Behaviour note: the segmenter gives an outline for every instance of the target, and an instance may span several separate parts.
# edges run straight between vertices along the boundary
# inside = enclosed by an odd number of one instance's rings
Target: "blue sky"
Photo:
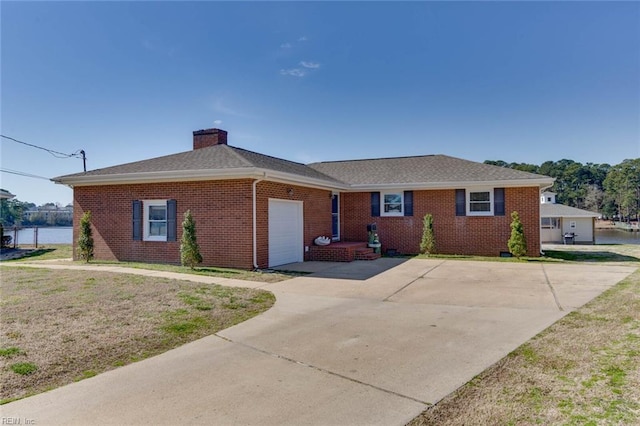
[[[215,127],[228,130],[231,145],[299,162],[430,154],[444,154],[476,161],[493,160],[534,163],[567,158],[582,162],[618,164],[626,158],[640,158],[640,2],[361,2],[1,2],[1,134],[64,153],[86,150],[88,170],[192,149],[192,130]],[[50,178],[82,171],[81,159],[58,159],[42,151],[2,139],[2,168]],[[70,203],[72,190],[46,181],[2,172],[0,185],[24,201]]]

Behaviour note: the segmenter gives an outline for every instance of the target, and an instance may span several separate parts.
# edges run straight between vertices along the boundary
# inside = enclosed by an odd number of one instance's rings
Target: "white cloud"
[[[214,120],[214,122],[213,122],[215,126],[219,126],[224,122],[221,120]]]
[[[280,72],[281,75],[287,75],[297,77],[302,77],[307,74],[306,73],[303,69],[298,68],[295,68],[291,69],[281,69]]]
[[[299,42],[303,42],[308,40],[309,39],[305,36],[301,36],[298,40]]]
[[[320,67],[320,65],[321,64],[312,62],[306,61],[301,61],[299,64],[305,68],[316,69]]]
[[[287,42],[286,43],[282,43],[279,48],[288,49],[292,47],[291,43]]]

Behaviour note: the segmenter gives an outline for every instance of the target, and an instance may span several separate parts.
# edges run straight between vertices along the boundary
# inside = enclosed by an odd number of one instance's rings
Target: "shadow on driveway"
[[[401,264],[409,260],[409,257],[386,257],[370,261],[362,260],[358,260],[351,262],[327,262],[311,261],[288,264],[273,268],[272,269],[281,272],[293,272],[310,274],[306,276],[315,278],[344,279],[362,281],[369,279]]]

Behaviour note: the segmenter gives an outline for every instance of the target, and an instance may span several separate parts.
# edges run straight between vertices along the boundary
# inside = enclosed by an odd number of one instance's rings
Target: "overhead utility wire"
[[[72,158],[70,157],[79,158],[83,158],[83,168],[86,173],[86,154],[84,150],[78,150],[71,154],[67,154],[56,151],[18,140],[14,138],[4,135],[0,135],[1,137],[28,146],[43,150],[47,152],[57,158]]]
[[[24,172],[17,171],[3,168],[0,168],[0,172],[4,172],[12,174],[14,174],[27,177],[37,178],[46,180],[50,180],[49,178],[41,176],[31,174]]]
[[[58,158],[65,158],[74,157],[79,158],[80,152],[81,151],[77,151],[71,154],[67,154],[49,149],[25,142],[16,139],[5,135],[0,135],[3,138],[22,144],[39,149],[43,150]]]

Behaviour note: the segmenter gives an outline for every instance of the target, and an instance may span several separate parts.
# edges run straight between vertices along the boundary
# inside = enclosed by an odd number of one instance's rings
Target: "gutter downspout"
[[[539,200],[539,219],[541,219],[542,211],[542,206],[541,197],[544,191],[552,187],[553,183],[551,184],[540,188],[538,202]],[[539,248],[540,255],[544,255],[544,253],[542,249],[542,238],[540,238],[540,250]],[[541,237],[541,222],[539,221],[538,226],[539,230],[539,234]]]
[[[266,172],[264,172],[263,177],[258,179],[254,180],[252,184],[252,243],[253,265],[254,269],[259,269],[257,262],[257,184],[262,181],[266,178]]]

